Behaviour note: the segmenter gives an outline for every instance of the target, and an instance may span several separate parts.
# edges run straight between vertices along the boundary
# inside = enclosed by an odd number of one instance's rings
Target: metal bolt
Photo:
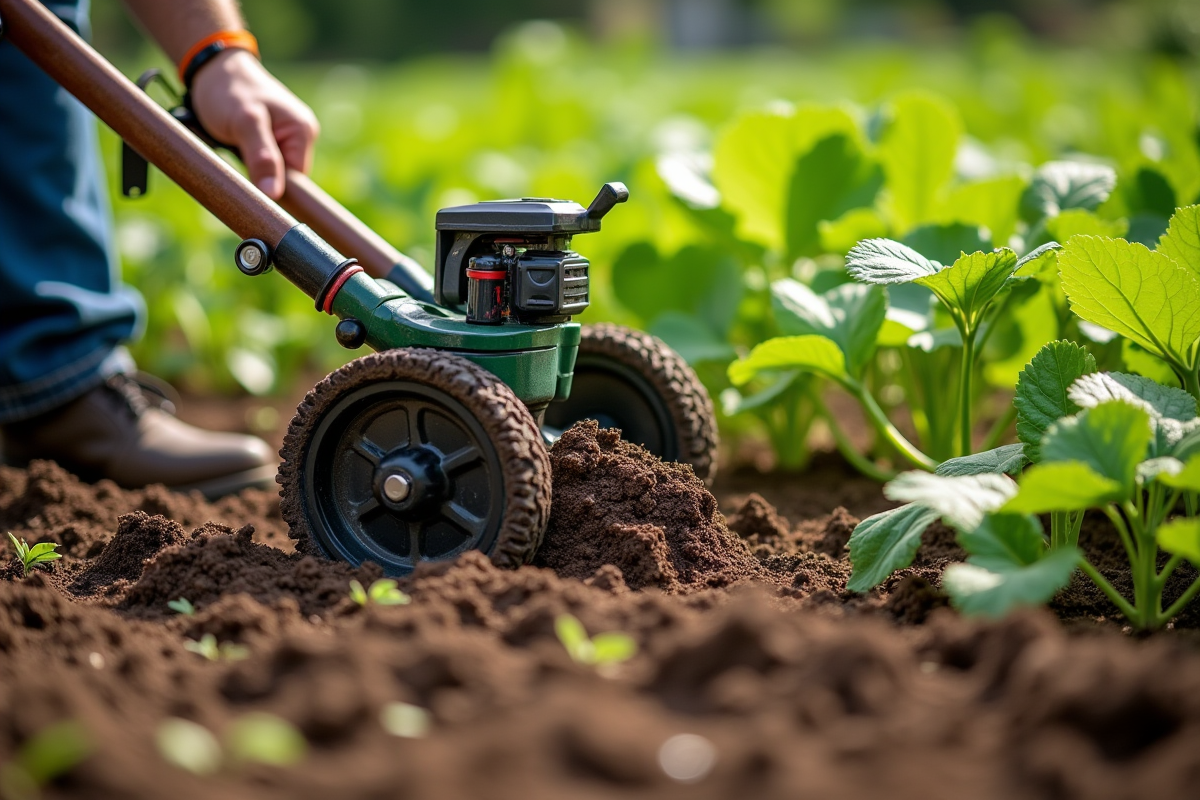
[[[258,248],[250,246],[242,249],[239,254],[239,258],[242,265],[247,268],[253,270],[258,268],[262,261],[262,253]]]
[[[510,258],[514,256],[517,250],[511,245],[505,245],[502,251],[504,256]]]
[[[405,475],[399,474],[391,474],[383,481],[383,493],[389,501],[397,503],[401,502],[409,496],[411,489],[411,479]]]

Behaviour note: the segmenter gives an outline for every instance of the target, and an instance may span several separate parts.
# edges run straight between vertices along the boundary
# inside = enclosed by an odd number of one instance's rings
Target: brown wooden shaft
[[[280,203],[286,210],[309,226],[340,252],[353,255],[369,274],[379,278],[386,277],[394,265],[411,261],[328,194],[307,176],[294,170],[287,170],[285,193]]]
[[[149,98],[37,0],[0,0],[0,14],[5,36],[43,70],[93,112],[144,157],[160,169],[241,238],[259,238],[273,248],[298,223]]]

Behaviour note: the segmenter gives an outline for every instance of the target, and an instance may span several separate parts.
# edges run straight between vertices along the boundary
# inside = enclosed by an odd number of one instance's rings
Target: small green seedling
[[[28,576],[30,568],[62,558],[61,554],[54,552],[60,545],[52,542],[45,542],[36,544],[31,547],[23,540],[19,541],[10,531],[8,537],[14,547],[23,567],[23,575]]]
[[[194,616],[196,612],[196,608],[192,602],[182,597],[175,600],[168,602],[168,608],[175,611],[180,614],[187,616]]]
[[[380,714],[380,722],[383,728],[391,735],[404,738],[422,738],[427,734],[431,726],[431,718],[429,712],[421,707],[401,702],[393,702],[384,706]]]
[[[411,602],[411,598],[406,594],[397,588],[397,581],[390,579],[380,579],[372,583],[369,589],[365,589],[358,580],[350,580],[350,596],[353,601],[362,607],[371,604],[386,606],[405,605]]]
[[[572,615],[564,614],[557,617],[555,624],[555,633],[573,660],[577,663],[593,666],[605,666],[614,665],[627,661],[637,653],[637,643],[627,634],[616,632],[608,632],[589,637],[581,622]]]
[[[226,731],[222,742],[203,725],[181,718],[168,718],[159,725],[155,739],[159,753],[168,763],[197,775],[211,775],[219,771],[223,764],[237,765],[254,762],[276,766],[288,766],[298,762],[306,755],[307,743],[302,734],[290,723],[278,717],[266,713],[254,712],[235,720]]]
[[[67,772],[86,758],[92,750],[92,742],[86,730],[79,722],[65,721],[45,727],[26,742],[12,761],[0,767],[0,798],[7,800],[23,800],[40,797],[40,789],[57,777]]]
[[[210,633],[205,633],[199,641],[189,639],[185,641],[184,646],[186,650],[198,654],[211,661],[234,661],[243,660],[249,656],[249,650],[244,646],[229,642],[218,643],[216,637]]]

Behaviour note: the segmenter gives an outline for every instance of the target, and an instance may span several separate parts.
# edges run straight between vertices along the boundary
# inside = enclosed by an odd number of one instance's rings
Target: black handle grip
[[[589,219],[600,220],[619,203],[627,202],[629,195],[629,191],[623,183],[617,182],[612,182],[605,184],[588,208],[586,214]]]

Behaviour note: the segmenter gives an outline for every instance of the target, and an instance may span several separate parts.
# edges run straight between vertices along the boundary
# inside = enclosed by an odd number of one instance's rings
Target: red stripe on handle
[[[328,314],[332,315],[332,307],[334,299],[345,283],[355,274],[364,272],[363,267],[356,264],[345,269],[330,288],[326,294],[323,304],[323,311]]]

